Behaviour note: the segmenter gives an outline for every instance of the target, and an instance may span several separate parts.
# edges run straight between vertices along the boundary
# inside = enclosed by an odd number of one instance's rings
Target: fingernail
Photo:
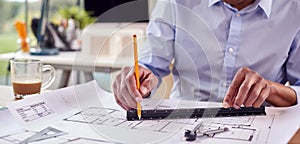
[[[134,99],[138,102],[140,102],[142,99],[143,98],[137,97]]]
[[[223,102],[223,107],[225,108],[229,108],[230,106],[227,102]]]
[[[241,107],[235,104],[234,105],[233,107],[236,109],[239,109]]]
[[[148,93],[148,89],[145,87],[140,87],[140,90],[142,93],[144,95]]]

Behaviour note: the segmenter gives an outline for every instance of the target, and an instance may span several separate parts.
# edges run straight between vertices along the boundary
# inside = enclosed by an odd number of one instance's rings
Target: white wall
[[[149,17],[150,17],[153,10],[158,0],[148,0],[148,5],[149,13]]]

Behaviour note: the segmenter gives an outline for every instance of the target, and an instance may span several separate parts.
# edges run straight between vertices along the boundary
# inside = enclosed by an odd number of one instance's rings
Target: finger
[[[119,92],[118,90],[121,82],[121,74],[118,74],[115,79],[114,83],[113,84],[113,90],[114,94],[117,94],[118,96]]]
[[[226,107],[231,107],[235,104],[234,103],[233,99],[235,99],[236,95],[238,92],[238,90],[240,86],[243,82],[245,78],[247,72],[247,68],[240,68],[235,75],[231,83],[225,96],[223,101],[223,105]]]
[[[142,80],[141,86],[140,89],[141,94],[143,97],[147,97],[150,93],[152,89],[156,87],[158,83],[158,79],[153,75],[152,74],[148,74],[146,78]]]
[[[255,84],[251,89],[249,93],[251,94],[249,95],[244,103],[244,106],[247,107],[251,107],[256,100],[260,95],[262,90],[265,86],[265,84],[261,83],[257,83],[259,84]]]
[[[132,105],[134,106],[133,102],[128,101],[128,98],[125,97],[131,97],[128,93],[126,89],[126,83],[124,81],[126,76],[130,71],[131,68],[129,67],[123,67],[121,70],[120,74],[117,75],[113,84],[113,89],[116,102],[124,109],[128,110],[130,107],[130,105]]]
[[[140,97],[142,100],[142,97],[138,89],[137,88],[136,84],[136,80],[133,70],[133,68],[125,78],[126,87],[127,87],[129,94],[133,99],[136,99],[136,97]]]
[[[121,81],[121,85],[119,89],[120,93],[119,91],[119,96],[123,98],[121,99],[124,100],[120,102],[124,103],[122,104],[129,108],[134,108],[136,102],[135,102],[133,97],[132,94],[131,95],[128,89],[128,85],[131,85],[127,83],[127,78],[129,74],[130,76],[130,72],[126,72],[122,74],[122,78],[123,80]],[[135,86],[135,84],[130,84],[133,85]]]
[[[120,90],[118,91],[120,91],[119,95],[114,95],[116,96],[116,100],[124,107],[126,107],[127,110],[133,108],[135,108],[136,105],[135,102],[129,94],[127,90],[126,91],[126,87],[124,87]]]
[[[226,108],[232,107],[237,93],[237,89],[231,89],[229,92],[229,89],[225,97],[224,98],[223,103],[223,107]]]
[[[124,82],[125,78],[124,78],[130,70],[130,68],[128,67],[123,67],[121,70],[120,74],[117,75],[114,82],[113,86],[113,90],[116,95],[118,95],[118,96],[122,94],[120,91],[121,91],[122,87],[124,87]]]
[[[123,109],[128,110],[130,109],[128,108],[130,107],[126,106],[126,103],[124,99],[125,98],[121,98],[123,97],[119,94],[118,96],[115,92],[114,96],[115,100],[119,106],[121,106]],[[114,88],[115,90],[115,87]]]
[[[257,81],[259,79],[257,75],[253,72],[247,73],[244,81],[241,85],[238,91],[237,95],[235,99],[234,105],[233,107],[237,109],[243,104],[249,95],[250,94],[249,92],[250,90]]]
[[[122,107],[123,109],[128,110],[128,108],[122,104],[122,103],[119,98],[120,97],[121,97],[120,89],[121,75],[120,73],[119,75],[117,75],[115,80],[113,84],[113,89],[115,101],[116,101],[118,105]]]
[[[249,82],[250,81],[245,81],[245,82],[241,84],[240,88],[238,90],[236,97],[235,96],[233,107],[237,109],[241,108],[240,107],[245,101],[249,94],[248,95],[249,90],[252,86],[253,83],[251,81]]]
[[[136,103],[135,99],[131,96],[130,97],[130,93],[128,91],[127,87],[123,87],[123,89],[121,91],[122,95],[121,93],[121,96],[126,104],[127,107],[132,108],[136,108]]]
[[[123,105],[121,101],[120,101],[116,95],[114,95],[116,101],[118,105],[122,107],[124,110],[128,110],[128,108]]]
[[[267,98],[269,96],[270,90],[269,86],[267,84],[266,87],[262,89],[261,93],[260,94],[260,95],[253,104],[254,109],[255,108],[259,108]]]
[[[119,97],[119,102],[127,109],[125,110],[133,109],[135,109],[131,107],[127,104],[126,99],[125,97]]]
[[[235,75],[231,83],[230,87],[235,88],[235,89],[240,87],[240,86],[244,81],[249,70],[248,68],[240,68]]]
[[[125,67],[127,68],[123,70],[126,72],[122,73],[122,84],[121,86],[122,88],[127,87],[128,91],[129,91],[129,95],[127,96],[130,96],[134,98],[137,97],[134,95],[140,95],[136,87],[136,82],[135,78],[134,71],[133,67],[129,68],[130,67]]]

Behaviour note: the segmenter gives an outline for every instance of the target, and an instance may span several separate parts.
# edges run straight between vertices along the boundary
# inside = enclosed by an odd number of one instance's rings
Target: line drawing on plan
[[[78,137],[70,135],[67,134],[69,133],[63,132],[63,134],[54,135],[56,134],[52,132],[55,131],[61,131],[51,127],[48,127],[41,131],[41,132],[23,129],[12,133],[1,136],[0,137],[0,143],[3,144],[22,144],[39,143],[50,144],[48,143],[55,144],[80,144],[84,143],[95,144],[120,144],[118,143],[112,142],[103,140],[87,138],[82,137]],[[51,129],[50,134],[51,135],[44,135],[44,139],[41,135],[41,137],[37,137],[34,139],[30,139],[30,138],[35,136],[44,131],[49,130],[47,129]]]
[[[184,129],[191,129],[202,121],[203,125],[200,130],[208,130],[226,127],[230,130],[225,132],[213,135],[208,138],[215,139],[219,139],[240,142],[242,141],[251,143],[263,140],[266,144],[274,120],[276,115],[258,116],[232,117],[205,118],[194,119],[154,120],[128,121],[127,122],[125,113],[119,110],[107,108],[91,107],[84,110],[78,112],[62,120],[66,121],[86,124],[97,125],[128,128],[130,130],[139,130],[157,132],[162,133],[166,133],[183,132]],[[264,121],[264,125],[256,125],[255,122],[258,121]]]
[[[39,103],[32,104],[18,108],[17,107],[16,111],[25,122],[29,122],[35,120],[49,115],[54,113],[54,111],[49,108],[45,102],[37,102]]]

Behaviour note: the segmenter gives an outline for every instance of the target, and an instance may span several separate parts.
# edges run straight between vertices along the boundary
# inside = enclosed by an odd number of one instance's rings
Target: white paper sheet
[[[299,127],[300,115],[298,106],[287,108],[267,108],[267,116],[229,117],[231,118],[193,119],[160,120],[126,121],[126,111],[121,109],[115,102],[113,94],[103,91],[94,80],[88,83],[76,86],[53,91],[39,96],[26,99],[22,101],[13,102],[8,105],[13,116],[19,121],[26,124],[23,129],[35,132],[50,126],[62,130],[69,134],[62,137],[57,137],[60,139],[52,139],[54,143],[58,143],[62,139],[69,139],[65,137],[71,137],[78,140],[77,142],[106,143],[116,142],[121,143],[191,143],[182,140],[185,129],[193,129],[198,123],[203,123],[203,129],[212,129],[218,127],[228,127],[229,131],[209,137],[199,138],[192,143],[259,143],[287,143]],[[146,99],[142,101],[143,109],[162,108],[181,108],[204,107],[212,107],[221,106],[221,103],[209,103],[185,101],[167,100],[156,100]],[[0,130],[0,143],[3,139],[3,134]],[[36,112],[38,116],[34,117]],[[31,119],[27,118],[32,115]]]
[[[21,127],[22,129],[22,125],[17,122],[11,114],[8,109],[4,108],[1,110],[0,111],[0,132],[3,133],[11,131],[20,129]]]

